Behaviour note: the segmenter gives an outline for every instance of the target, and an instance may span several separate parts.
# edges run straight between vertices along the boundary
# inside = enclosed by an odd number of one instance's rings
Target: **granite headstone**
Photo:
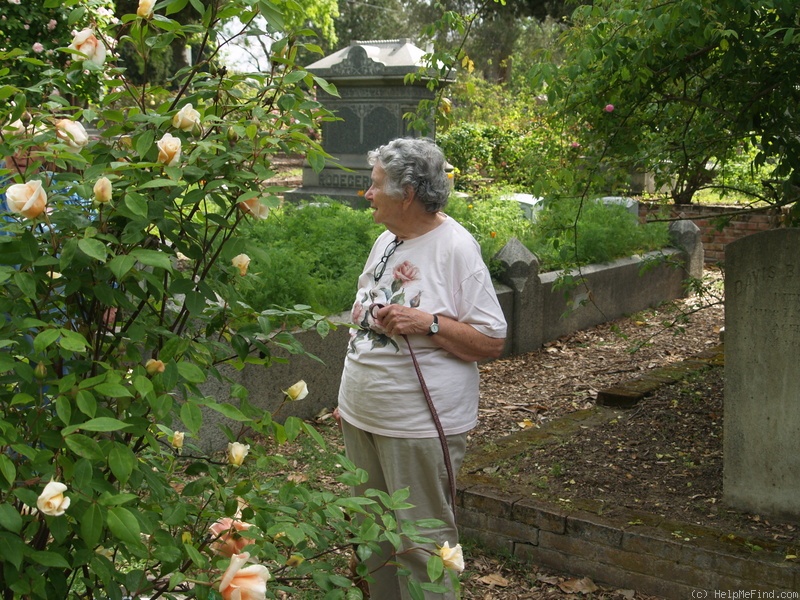
[[[725,367],[723,500],[729,505],[746,511],[785,517],[800,517],[800,369],[796,363],[800,352],[800,229],[780,229],[753,234],[730,243],[726,248],[725,293]]]
[[[335,96],[318,87],[316,95],[325,108],[333,112],[339,120],[327,121],[322,124],[322,148],[334,158],[319,172],[314,171],[309,164],[304,165],[302,186],[285,194],[287,200],[311,200],[321,197],[332,198],[360,208],[368,205],[362,196],[370,185],[371,168],[367,162],[367,152],[398,137],[419,137],[419,132],[409,129],[402,115],[415,111],[422,99],[433,99],[434,93],[426,87],[429,77],[408,85],[404,80],[408,74],[418,72],[424,64],[425,51],[415,46],[407,39],[392,40],[358,41],[306,67],[308,71],[335,85],[339,95]]]

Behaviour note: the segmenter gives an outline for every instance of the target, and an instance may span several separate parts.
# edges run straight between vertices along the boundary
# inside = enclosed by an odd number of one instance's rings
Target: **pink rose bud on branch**
[[[607,104],[604,108],[605,112],[611,113],[612,112],[613,112],[615,108],[613,104]]]
[[[209,531],[214,539],[211,544],[211,548],[217,553],[223,556],[229,557],[241,553],[247,545],[253,543],[250,539],[241,536],[239,532],[250,528],[251,524],[230,518],[226,517],[217,521],[209,527]]]

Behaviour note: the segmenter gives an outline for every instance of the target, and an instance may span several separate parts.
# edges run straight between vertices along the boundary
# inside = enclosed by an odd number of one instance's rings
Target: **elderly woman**
[[[439,519],[445,524],[440,528],[421,532],[442,547],[446,541],[452,549],[458,540],[450,483],[464,457],[467,433],[477,424],[479,385],[477,361],[500,356],[507,328],[487,267],[482,260],[479,245],[459,223],[442,212],[451,191],[442,151],[428,139],[397,139],[369,153],[373,183],[366,193],[376,221],[387,228],[376,240],[359,281],[352,317],[354,323],[341,382],[337,413],[341,423],[348,458],[369,473],[369,481],[354,491],[360,494],[370,487],[392,493],[408,486],[412,508],[395,511],[398,520]],[[407,581],[388,562],[398,561],[418,581],[428,581],[425,566],[430,554],[411,545],[395,557],[392,547],[368,561],[374,582],[370,584],[371,597],[382,600],[409,598]],[[429,408],[410,353],[414,352],[435,409]],[[441,443],[433,413],[438,417],[447,445]],[[429,593],[430,598],[451,597]]]

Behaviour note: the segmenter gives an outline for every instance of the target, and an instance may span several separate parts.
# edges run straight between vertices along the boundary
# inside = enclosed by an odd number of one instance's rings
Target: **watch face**
[[[432,324],[430,325],[428,335],[432,335],[436,334],[439,331],[438,316],[434,314],[434,318]]]

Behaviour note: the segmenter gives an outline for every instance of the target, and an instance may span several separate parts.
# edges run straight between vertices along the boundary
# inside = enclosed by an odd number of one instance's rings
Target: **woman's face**
[[[393,226],[399,223],[402,216],[402,199],[397,198],[389,195],[385,192],[386,174],[384,170],[380,165],[376,164],[373,168],[371,177],[372,183],[370,187],[365,194],[365,198],[370,202],[370,206],[373,210],[373,218],[376,223],[381,223],[391,231]]]

